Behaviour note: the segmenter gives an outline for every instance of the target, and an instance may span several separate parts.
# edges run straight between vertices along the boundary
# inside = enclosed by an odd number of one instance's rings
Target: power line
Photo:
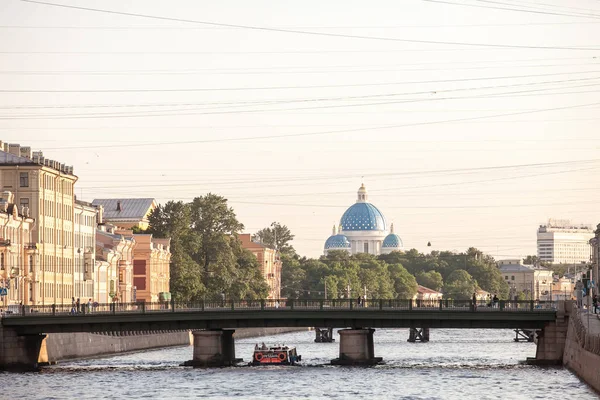
[[[299,34],[303,35],[358,39],[410,43],[453,45],[479,47],[504,48],[537,49],[572,50],[585,51],[600,50],[600,48],[592,48],[570,47],[548,46],[517,45],[499,44],[458,42],[406,39],[356,35],[328,33],[302,30],[274,28],[248,25],[222,23],[158,16],[145,14],[122,12],[111,10],[75,6],[31,0],[20,0],[24,2],[56,7],[103,13],[169,21],[198,24],[213,26],[227,27],[261,31]],[[597,18],[597,16],[586,16],[586,18]]]
[[[6,116],[0,115],[0,120],[67,119],[113,118],[159,117],[166,116],[201,115],[233,114],[246,113],[309,110],[316,110],[336,108],[365,107],[382,105],[401,104],[449,100],[459,100],[477,98],[489,98],[558,89],[556,88],[537,89],[523,90],[508,92],[457,97],[441,97],[421,99],[406,99],[372,103],[325,105],[277,109],[262,109],[228,110],[227,108],[247,107],[247,104],[233,105],[226,107],[191,108],[181,109],[140,111],[112,112],[101,113],[59,114],[52,115],[48,114],[24,114],[12,116]],[[315,100],[281,101],[265,102],[262,105],[276,105],[300,102],[331,101],[335,99],[317,99]],[[493,87],[445,90],[439,92],[451,92],[455,91],[488,89]],[[357,96],[354,98],[363,98],[387,96],[388,95],[374,95],[370,96]],[[585,78],[583,79],[574,79],[576,81],[600,79],[600,78]],[[537,83],[529,84],[505,85],[503,86],[525,86]],[[210,110],[215,109],[220,111],[194,112],[200,110]],[[599,84],[581,85],[584,86],[596,86]],[[536,93],[537,96],[548,95]],[[336,100],[344,100],[343,97]]]
[[[278,90],[301,89],[328,88],[353,87],[378,86],[404,85],[409,84],[424,84],[437,83],[460,82],[487,80],[512,79],[565,75],[572,75],[598,73],[599,70],[591,71],[563,72],[558,73],[536,74],[485,77],[477,78],[467,78],[436,80],[412,81],[377,83],[330,85],[287,86],[246,87],[214,88],[196,88],[164,89],[82,89],[66,90],[62,89],[54,90],[22,90],[0,89],[0,93],[111,93],[116,92],[120,93],[137,92],[191,92],[214,91],[233,91],[256,90]]]
[[[595,103],[591,103],[551,108],[526,111],[473,117],[423,122],[361,128],[304,133],[268,135],[250,137],[210,139],[181,141],[177,142],[161,142],[149,143],[127,144],[120,144],[118,148],[173,145],[224,142],[242,141],[264,139],[270,139],[324,135],[340,133],[362,132],[367,131],[431,125],[439,124],[478,120],[509,116],[529,114],[578,108],[600,105],[600,101]],[[84,146],[56,147],[47,149],[83,149],[106,148],[113,148],[116,146],[112,145]]]
[[[70,77],[81,76],[119,76],[142,75],[193,75],[197,74],[210,75],[261,75],[266,74],[270,75],[279,74],[321,74],[342,72],[343,73],[388,72],[397,72],[418,71],[422,72],[431,71],[448,71],[493,69],[508,68],[538,68],[561,67],[583,66],[596,65],[593,63],[572,63],[570,64],[545,64],[523,65],[495,65],[463,67],[415,68],[371,69],[325,69],[305,70],[304,67],[287,67],[287,68],[292,70],[278,70],[286,67],[272,68],[259,68],[258,72],[255,68],[242,69],[244,68],[208,69],[174,70],[121,70],[103,71],[77,70],[45,71],[39,70],[35,71],[9,70],[0,71],[0,75],[22,75],[26,76],[47,75],[51,76],[62,75],[66,75]],[[349,66],[346,68],[362,68],[358,66]],[[384,67],[394,67],[392,66],[384,65]],[[334,67],[323,67],[326,68],[336,68]]]
[[[102,104],[70,105],[42,106],[40,105],[28,106],[21,105],[17,106],[0,106],[0,109],[39,109],[88,108],[113,108],[156,107],[192,106],[207,105],[223,105],[233,107],[253,105],[264,105],[327,101],[360,100],[376,98],[426,94],[432,94],[432,90],[425,91],[393,93],[370,95],[326,97],[282,100],[274,99],[243,101],[217,102],[189,103],[149,103],[127,104]],[[435,93],[444,93],[462,91],[494,89],[538,85],[553,84],[593,80],[599,78],[585,78],[561,80],[534,82],[504,85],[485,86],[453,89],[440,89],[435,91]],[[563,89],[569,89],[599,85],[594,83],[592,84],[577,85],[565,87],[533,89],[516,92],[500,93],[485,95],[478,95],[475,97],[500,96],[511,94]],[[155,110],[150,112],[179,111],[181,110]],[[407,102],[425,100],[427,99],[406,99]],[[184,109],[181,111],[188,111],[194,109]],[[579,92],[567,92],[566,94],[575,93]],[[25,116],[36,116],[35,114]],[[85,114],[74,114],[77,115],[87,115]]]
[[[473,4],[461,3],[454,2],[445,0],[423,0],[421,1],[432,3],[455,5],[467,7],[471,7],[489,9],[520,12],[544,15],[562,16],[566,16],[578,18],[598,19],[600,15],[593,14],[569,13],[562,13],[550,11],[536,10],[535,9],[531,10],[520,8],[503,7],[495,6]],[[486,3],[492,3],[502,5],[515,6],[514,4],[510,4],[506,3],[490,1],[480,0],[474,0],[479,1]],[[30,1],[28,0],[21,0],[24,1]]]
[[[431,175],[487,171],[512,169],[535,168],[540,167],[547,168],[551,166],[579,164],[593,163],[600,162],[600,159],[590,159],[588,160],[564,161],[557,162],[524,164],[497,166],[493,166],[453,169],[435,170],[411,172],[393,172],[364,174],[368,177],[389,177],[408,176]],[[93,187],[85,186],[79,187],[83,189],[100,189],[142,187],[151,187],[156,186],[160,187],[169,186],[194,186],[210,184],[213,185],[237,183],[250,183],[254,184],[259,183],[302,181],[329,180],[336,180],[346,178],[355,178],[357,174],[342,175],[337,174],[329,176],[319,177],[312,176],[308,177],[296,177],[272,178],[261,180],[233,180],[225,181],[219,178],[218,182],[212,182],[204,180],[202,183],[189,183],[185,184],[177,183],[158,183],[139,185],[128,184],[125,186],[99,186]],[[347,193],[345,192],[327,192],[327,194],[336,193]],[[377,190],[371,190],[376,192]]]

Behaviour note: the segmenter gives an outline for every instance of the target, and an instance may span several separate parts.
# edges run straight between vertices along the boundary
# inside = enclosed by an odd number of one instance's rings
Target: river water
[[[319,399],[494,399],[598,399],[593,391],[568,370],[560,368],[543,368],[523,365],[522,361],[535,355],[535,343],[514,343],[514,332],[507,330],[457,330],[431,329],[430,343],[407,343],[408,329],[382,329],[375,332],[375,355],[384,358],[384,364],[373,367],[341,367],[328,365],[329,361],[338,356],[338,343],[314,343],[314,332],[299,332],[255,339],[236,340],[236,355],[249,362],[256,342],[294,344],[302,356],[302,366],[236,367],[204,370],[178,366],[192,357],[192,347],[181,347],[96,359],[63,362],[36,373],[0,373],[0,399],[263,399],[267,398],[284,399],[302,398]]]

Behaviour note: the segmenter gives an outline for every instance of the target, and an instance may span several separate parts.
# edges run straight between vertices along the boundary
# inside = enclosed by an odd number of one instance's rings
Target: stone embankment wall
[[[573,309],[570,315],[566,342],[563,357],[563,364],[571,370],[598,392],[600,392],[600,335],[588,332],[579,310]],[[594,314],[592,318],[597,318]]]
[[[153,332],[102,333],[98,334],[88,333],[71,333],[49,334],[42,344],[39,361],[43,363],[52,363],[64,360],[105,356],[122,353],[177,346],[186,346],[192,344],[193,338],[190,331]],[[308,328],[244,328],[236,330],[234,337],[238,339],[274,335],[289,332],[304,331]]]

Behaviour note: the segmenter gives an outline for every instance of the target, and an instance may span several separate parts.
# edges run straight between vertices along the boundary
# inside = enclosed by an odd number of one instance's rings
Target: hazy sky
[[[160,202],[176,199],[186,200],[211,192],[226,196],[249,233],[278,221],[288,226],[296,236],[294,245],[301,255],[317,256],[346,208],[355,202],[357,189],[364,180],[372,201],[394,225],[406,248],[445,250],[463,250],[473,245],[498,258],[535,254],[535,228],[550,217],[599,224],[600,154],[598,142],[600,98],[600,1],[564,0],[333,1],[62,0],[60,4],[166,18],[156,19],[51,6],[15,0],[0,0],[0,140],[27,145],[76,169],[78,198],[87,199],[117,197],[154,197]],[[288,31],[334,34],[328,36]],[[231,26],[206,25],[201,21]]]

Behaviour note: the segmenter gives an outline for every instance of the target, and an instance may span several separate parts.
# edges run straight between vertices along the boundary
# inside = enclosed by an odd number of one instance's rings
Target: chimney
[[[116,210],[120,212],[122,211],[121,202],[122,201],[117,201],[117,206]]]
[[[97,221],[99,225],[103,224],[103,207],[104,206],[100,205],[98,207],[98,212],[97,217],[98,221]]]

